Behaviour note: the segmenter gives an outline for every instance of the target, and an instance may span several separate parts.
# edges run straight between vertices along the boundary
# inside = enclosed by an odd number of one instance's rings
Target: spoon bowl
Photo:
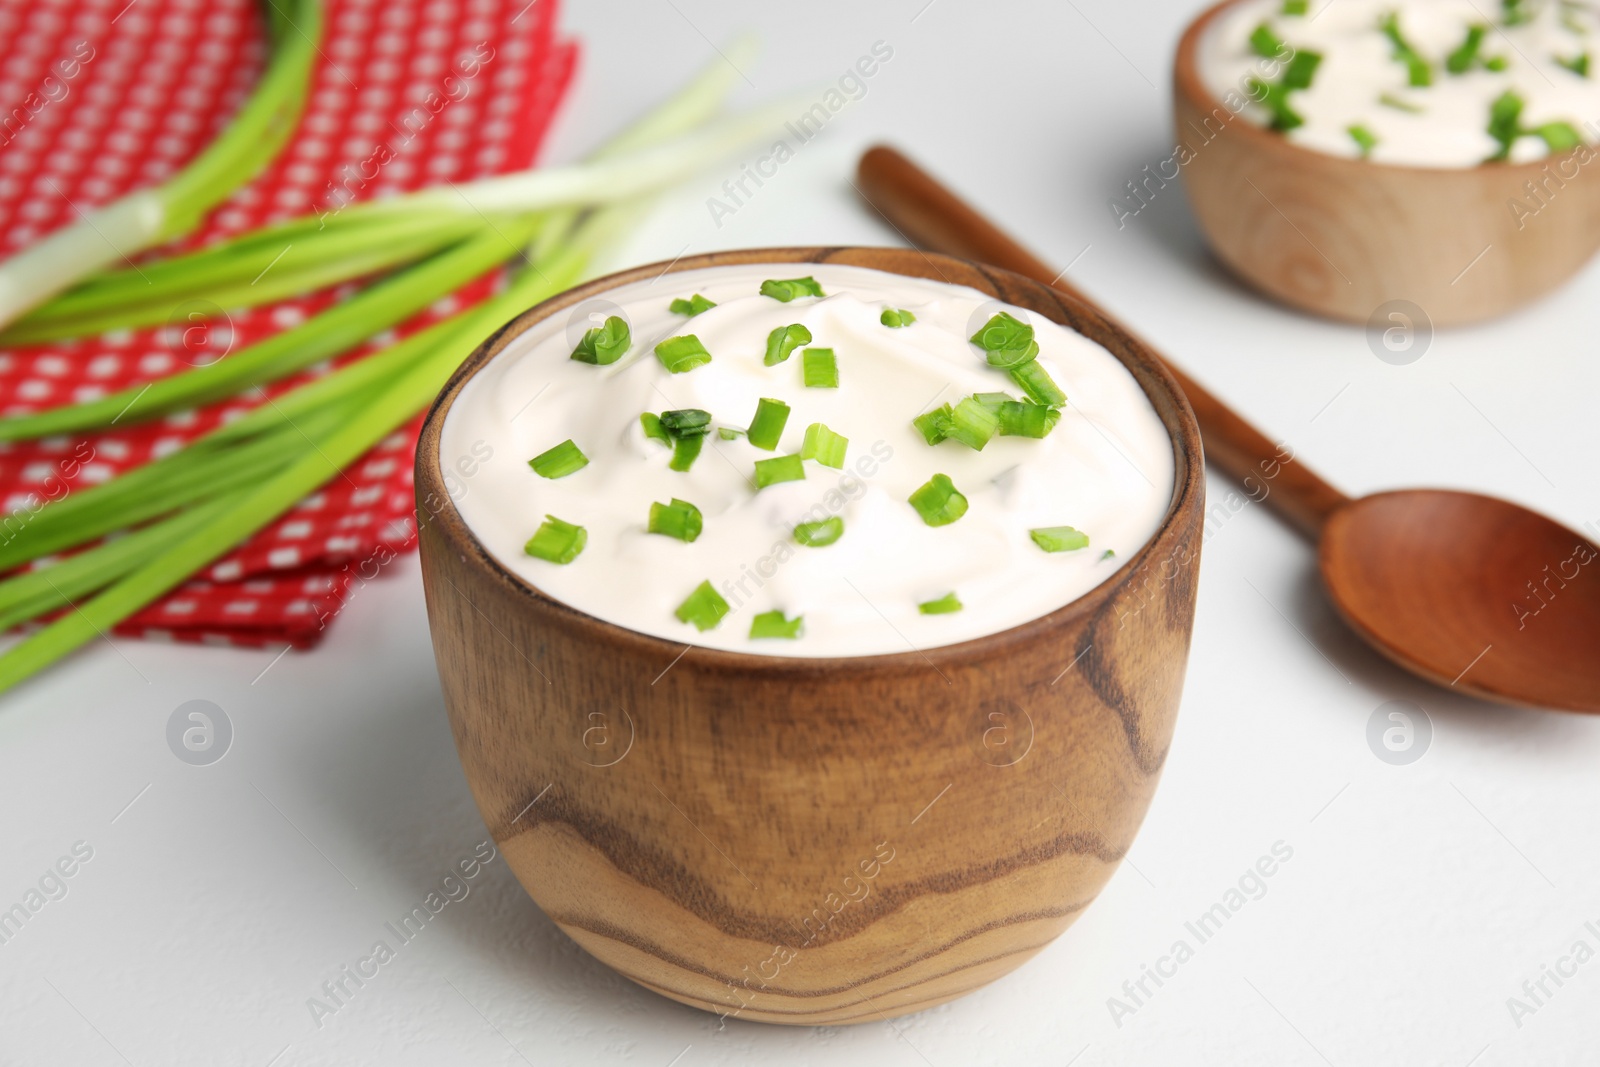
[[[1373,646],[1406,669],[1449,687],[1497,702],[1525,702],[1571,711],[1600,712],[1600,549],[1580,535],[1526,508],[1488,496],[1443,490],[1405,490],[1372,495],[1341,506],[1327,519],[1319,545],[1320,570],[1331,600],[1342,617]]]

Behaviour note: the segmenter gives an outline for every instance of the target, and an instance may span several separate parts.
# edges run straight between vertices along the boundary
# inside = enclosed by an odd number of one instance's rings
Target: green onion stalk
[[[436,253],[482,228],[479,219],[423,217],[341,226],[323,233],[313,225],[284,224],[140,268],[106,272],[47,302],[0,333],[0,345],[23,345],[166,323],[185,304],[235,309],[259,306],[392,269]]]
[[[557,210],[542,232],[541,249],[549,249],[584,209],[648,193],[678,182],[749,144],[753,137],[768,132],[793,106],[793,100],[704,125],[737,76],[732,65],[720,62],[668,105],[581,163],[565,167],[539,168],[347,206],[337,212],[304,216],[138,270],[109,271],[44,305],[0,333],[0,344],[22,344],[162,323],[184,302],[202,301],[229,310],[255,306],[414,262],[515,214]],[[754,44],[743,40],[729,51],[733,64],[747,61]]]
[[[250,387],[274,381],[350,349],[374,334],[397,325],[517,253],[536,231],[538,219],[532,216],[502,221],[410,269],[392,275],[318,315],[218,361],[82,403],[63,405],[32,414],[0,419],[0,441],[14,441],[135,424],[176,411],[226,398]]]
[[[792,107],[793,101],[722,120],[664,145],[618,154],[576,165],[501,176],[442,190],[432,189],[349,207],[320,231],[313,216],[175,260],[160,268],[113,272],[42,307],[0,334],[0,344],[24,344],[164,323],[183,302],[203,301],[221,308],[247,308],[375,273],[436,253],[464,235],[495,228],[508,216],[556,208],[583,209],[653,192],[685,179],[750,143],[754,137],[769,132]]]
[[[535,252],[553,247],[576,219],[569,176],[547,185],[538,185],[541,173],[518,177],[525,189],[568,190],[551,196],[530,194],[517,208],[523,214],[469,214],[451,208],[442,214],[454,223],[475,219],[468,237],[405,270],[394,272],[356,295],[315,317],[216,362],[85,402],[0,420],[0,441],[16,441],[130,425],[230,396],[248,388],[276,381],[348,349],[375,333],[393,327],[507,259],[537,232],[543,237]],[[615,175],[628,174],[627,182],[591,185],[578,201],[615,201],[649,192],[680,179],[769,131],[789,105],[781,104],[712,124],[705,130],[678,136],[664,148],[651,146],[619,153],[608,147],[586,163],[562,169],[562,174],[597,173],[591,168],[610,167]],[[673,102],[668,129],[680,124],[686,109]],[[384,225],[370,225],[369,244],[384,241]],[[694,98],[705,98],[698,84],[690,88]],[[622,139],[625,146],[637,142],[629,133]],[[410,219],[403,214],[392,220],[400,224]],[[562,210],[536,214],[551,205]]]
[[[193,572],[220,557],[322,485],[429,404],[466,353],[519,311],[576,283],[596,250],[598,232],[592,223],[581,226],[556,254],[522,272],[508,289],[449,322],[417,360],[396,379],[365,395],[353,415],[310,428],[302,423],[283,433],[305,433],[305,447],[279,449],[288,460],[267,476],[255,471],[227,481],[226,509],[215,501],[201,507],[206,517],[196,521],[188,511],[163,523],[171,533],[145,545],[146,552],[124,549],[119,559],[107,559],[139,532],[82,555],[101,554],[81,566],[97,577],[113,576],[111,583],[87,601],[71,604],[72,610],[0,655],[0,690],[7,689],[100,635],[182,583]],[[0,611],[16,596],[11,583],[30,582],[32,595],[27,607],[56,606],[68,599],[64,589],[39,590],[38,582],[51,579],[53,568],[21,575],[0,585]],[[87,581],[73,583],[81,590]]]
[[[0,581],[0,624],[9,626],[68,607],[58,618],[0,655],[0,689],[9,688],[91,640],[174,588],[282,514],[425,408],[469,351],[511,317],[582,280],[598,258],[639,220],[648,202],[633,196],[581,213],[565,203],[547,211],[502,215],[488,228],[529,247],[526,264],[503,291],[386,349],[281,395],[177,452],[99,485],[75,492],[40,509],[0,552],[0,567],[10,567],[106,537],[103,541],[59,562]],[[628,159],[665,138],[682,144],[685,132],[705,122],[729,87],[725,72],[714,67],[591,158]],[[230,383],[236,386],[296,360],[290,352],[276,352]],[[382,307],[366,306],[368,335],[387,327]],[[456,250],[486,239],[482,232],[457,244]],[[338,336],[356,332],[354,321],[338,326]],[[188,373],[197,376],[240,358]],[[157,406],[178,402],[168,395]]]
[[[136,254],[193,231],[208,212],[273,160],[296,126],[304,106],[322,31],[322,10],[318,0],[266,0],[266,17],[271,47],[269,65],[248,102],[213,143],[173,178],[157,187],[138,190],[90,212],[0,264],[0,327],[12,322],[31,309],[82,280]]]

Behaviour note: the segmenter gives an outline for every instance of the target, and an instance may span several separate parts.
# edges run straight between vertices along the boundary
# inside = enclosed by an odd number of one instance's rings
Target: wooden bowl
[[[1600,247],[1600,179],[1586,172],[1600,154],[1586,146],[1559,157],[1522,164],[1487,164],[1469,168],[1430,168],[1392,165],[1339,157],[1303,148],[1233,112],[1202,82],[1196,56],[1209,26],[1234,0],[1211,7],[1188,27],[1177,50],[1174,80],[1176,134],[1192,156],[1180,169],[1199,225],[1219,258],[1250,285],[1285,304],[1335,319],[1409,328],[1416,310],[1384,306],[1400,300],[1416,306],[1434,326],[1455,325],[1502,315],[1552,291],[1577,273]],[[1546,191],[1531,197],[1529,183]],[[1532,214],[1512,209],[1515,202],[1526,206]]]
[[[485,822],[524,887],[555,923],[594,956],[645,987],[687,1004],[731,1017],[795,1024],[864,1022],[917,1010],[960,996],[1018,967],[1070,925],[1111,877],[1141,823],[1169,749],[1189,648],[1203,520],[1202,450],[1196,423],[1178,387],[1149,350],[1089,309],[1026,278],[942,256],[892,249],[781,249],[698,255],[601,278],[538,305],[502,329],[464,363],[428,414],[415,467],[427,605],[448,714],[469,784]],[[922,652],[837,659],[778,658],[689,647],[616,627],[548,597],[495,562],[460,519],[441,469],[440,427],[463,386],[525,329],[611,288],[671,271],[761,262],[848,264],[967,285],[1076,329],[1108,348],[1136,376],[1172,437],[1176,474],[1172,502],[1154,539],[1106,583],[1055,613],[990,637]]]

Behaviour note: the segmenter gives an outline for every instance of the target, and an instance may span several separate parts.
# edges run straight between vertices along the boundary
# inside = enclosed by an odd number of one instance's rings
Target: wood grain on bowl
[[[1553,291],[1583,267],[1600,247],[1600,156],[1586,145],[1560,157],[1520,164],[1493,163],[1470,168],[1426,168],[1373,163],[1303,148],[1237,114],[1244,98],[1242,87],[1232,100],[1219,100],[1202,79],[1198,59],[1200,41],[1215,19],[1237,0],[1224,0],[1191,23],[1178,46],[1174,75],[1175,134],[1187,153],[1182,179],[1201,229],[1215,254],[1243,280],[1276,300],[1322,316],[1364,323],[1395,300],[1415,304],[1435,327],[1465,323],[1505,314]],[[1382,327],[1412,325],[1380,315]]]
[[[440,472],[440,427],[461,386],[524,329],[614,286],[659,275],[659,265],[599,280],[536,307],[486,343],[458,372],[427,419],[417,457],[423,568],[433,638],[453,733],[478,808],[524,887],[551,918],[590,953],[640,984],[687,1004],[736,1018],[795,1024],[865,1022],[918,1010],[962,995],[1014,969],[1068,928],[1112,876],[1141,823],[1171,743],[1192,626],[1203,514],[1202,452],[1192,416],[1172,380],[1145,347],[1072,299],[1015,275],[936,255],[889,249],[784,249],[687,257],[666,269],[682,271],[733,263],[844,263],[967,285],[1077,329],[1118,356],[1144,388],[1172,437],[1177,478],[1170,508],[1157,536],[1106,584],[1049,616],[990,637],[922,652],[844,659],[792,659],[728,653],[659,640],[600,621],[547,597],[492,560],[455,513]]]

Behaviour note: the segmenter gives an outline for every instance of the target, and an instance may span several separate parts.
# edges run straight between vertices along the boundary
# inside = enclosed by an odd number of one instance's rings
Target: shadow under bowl
[[[805,1025],[873,1021],[946,1002],[1013,970],[1066,930],[1112,876],[1142,821],[1168,752],[1183,681],[1194,611],[1204,505],[1201,439],[1178,386],[1148,349],[1088,308],[1021,276],[951,258],[898,249],[833,248],[740,251],[684,258],[603,278],[541,303],[506,326],[465,361],[427,416],[416,461],[421,553],[430,625],[452,731],[477,807],[512,869],[539,906],[584,949],[634,981],[676,1000],[730,1017]],[[671,643],[601,621],[545,595],[492,559],[452,506],[439,457],[441,426],[464,385],[530,326],[616,287],[671,271],[772,262],[845,264],[966,285],[1075,329],[1105,347],[1134,374],[1172,438],[1174,493],[1156,536],[1105,584],[1049,615],[991,636],[919,653],[805,660],[733,653]]]
[[[1403,329],[1464,324],[1503,315],[1550,293],[1576,275],[1600,248],[1600,175],[1587,172],[1600,151],[1585,145],[1557,157],[1521,164],[1492,163],[1463,168],[1430,168],[1376,163],[1303,148],[1240,115],[1247,92],[1242,85],[1220,101],[1200,77],[1199,45],[1215,20],[1240,0],[1225,0],[1200,15],[1184,32],[1174,62],[1174,119],[1184,184],[1201,230],[1218,258],[1244,281],[1275,300],[1322,317]]]

